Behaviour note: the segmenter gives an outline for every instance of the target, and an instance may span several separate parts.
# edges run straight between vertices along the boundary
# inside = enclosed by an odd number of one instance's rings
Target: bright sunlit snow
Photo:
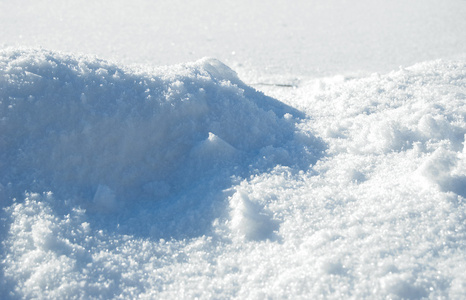
[[[460,0],[396,1],[343,0],[315,1],[84,1],[0,1],[0,292],[0,299],[97,299],[328,299],[466,299],[466,38],[466,2]]]

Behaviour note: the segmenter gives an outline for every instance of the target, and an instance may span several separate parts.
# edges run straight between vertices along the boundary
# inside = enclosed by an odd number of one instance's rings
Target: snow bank
[[[160,199],[193,185],[207,176],[225,176],[220,170],[231,169],[226,175],[241,175],[258,168],[273,167],[277,162],[269,158],[277,153],[287,156],[278,163],[306,165],[306,159],[294,159],[292,151],[307,151],[294,143],[296,129],[291,115],[302,117],[299,112],[244,85],[232,70],[215,59],[205,59],[189,64],[152,70],[134,70],[122,68],[108,62],[88,57],[67,55],[40,50],[7,50],[0,53],[0,94],[1,158],[0,185],[7,187],[9,196],[19,198],[24,191],[39,192],[53,191],[58,197],[75,198],[89,209],[97,211],[117,211],[127,202]],[[285,149],[290,143],[295,146]]]

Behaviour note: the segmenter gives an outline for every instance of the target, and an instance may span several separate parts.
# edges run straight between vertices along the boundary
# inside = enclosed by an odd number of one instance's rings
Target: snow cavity
[[[217,60],[206,58],[193,63],[156,69],[128,69],[96,58],[56,53],[43,50],[25,50],[11,49],[0,52],[0,153],[1,157],[0,182],[5,193],[12,197],[19,197],[25,190],[40,193],[50,190],[59,195],[87,202],[87,209],[109,212],[120,209],[127,202],[165,198],[195,185],[209,177],[240,175],[254,170],[272,167],[277,164],[309,166],[311,156],[307,148],[312,148],[312,137],[308,135],[307,146],[300,146],[306,134],[296,132],[295,121],[303,115],[296,110],[258,92],[242,83],[231,69]],[[300,142],[298,146],[294,141],[297,136]]]

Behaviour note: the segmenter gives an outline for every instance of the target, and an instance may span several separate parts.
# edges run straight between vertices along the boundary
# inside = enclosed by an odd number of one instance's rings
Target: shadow
[[[465,198],[466,198],[466,176],[450,176],[440,181],[440,185],[443,191],[450,191]]]
[[[102,229],[108,232],[142,238],[172,240],[178,240],[189,239],[206,235],[210,236],[214,235],[213,224],[215,220],[224,221],[231,218],[230,212],[231,208],[229,199],[234,195],[236,186],[243,180],[248,179],[252,175],[258,175],[268,172],[280,163],[269,162],[265,164],[261,163],[263,156],[258,155],[252,159],[245,159],[239,164],[232,164],[218,168],[214,167],[189,184],[171,187],[172,192],[166,196],[140,199],[136,198],[122,200],[123,204],[116,212],[105,213],[88,211],[87,214],[94,230]],[[313,137],[314,152],[310,152],[287,166],[300,170],[306,171],[319,160],[321,159],[325,149],[325,144],[319,139]],[[256,233],[249,233],[249,240],[262,240],[269,239],[275,241],[281,240],[276,234],[265,230],[260,230]],[[273,232],[279,229],[280,224],[270,217],[266,222]],[[256,203],[252,204],[256,211],[261,212],[262,208]]]
[[[66,215],[74,207],[85,208],[93,229],[150,238],[181,239],[209,234],[212,222],[218,218],[228,218],[228,193],[224,192],[250,176],[267,172],[278,165],[288,166],[295,169],[306,170],[320,158],[326,146],[323,141],[309,133],[300,131],[296,125],[307,117],[304,113],[258,91],[242,82],[230,68],[215,59],[205,59],[192,63],[150,73],[143,73],[117,66],[102,60],[60,54],[44,50],[15,50],[4,59],[15,64],[17,68],[3,72],[15,72],[0,93],[4,107],[10,107],[1,128],[5,134],[0,141],[3,152],[0,184],[13,182],[13,194],[54,192],[53,209],[57,215]]]
[[[302,119],[306,118],[305,113],[298,110],[278,100],[271,97],[267,96],[260,91],[257,90],[243,83],[239,86],[244,89],[246,97],[254,97],[256,105],[262,109],[266,111],[272,111],[280,117],[282,117],[287,113],[291,115],[296,118]]]
[[[229,192],[225,192],[231,185],[231,178],[225,175],[202,179],[193,186],[168,197],[142,201],[126,202],[122,210],[117,213],[111,214],[92,213],[88,214],[93,221],[93,227],[100,228],[120,234],[153,239],[182,240],[210,234],[212,223],[216,218],[226,217],[224,213],[227,209]]]

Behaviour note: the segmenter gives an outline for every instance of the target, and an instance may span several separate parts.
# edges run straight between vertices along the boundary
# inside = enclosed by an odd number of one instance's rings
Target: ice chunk
[[[269,239],[274,237],[274,231],[278,230],[279,226],[277,222],[268,214],[264,210],[260,205],[251,201],[247,195],[243,191],[238,191],[230,198],[230,205],[231,229],[239,238],[243,238],[247,240],[262,240]]]

